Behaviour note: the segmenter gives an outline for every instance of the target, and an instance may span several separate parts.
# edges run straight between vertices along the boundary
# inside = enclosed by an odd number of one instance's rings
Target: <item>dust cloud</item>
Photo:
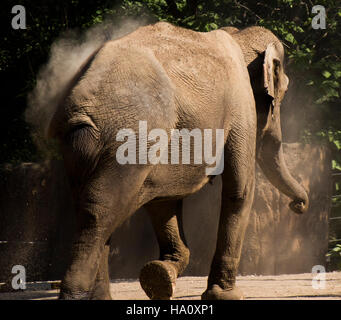
[[[28,94],[28,106],[25,113],[25,120],[32,128],[32,137],[37,146],[40,151],[46,147],[48,127],[52,118],[69,82],[83,64],[95,50],[99,48],[104,42],[116,39],[125,35],[135,30],[140,26],[145,25],[148,21],[140,20],[127,19],[119,25],[115,24],[111,21],[106,21],[91,28],[84,32],[81,32],[72,30],[62,35],[52,44],[48,61],[45,65],[43,65],[37,75],[35,88]]]

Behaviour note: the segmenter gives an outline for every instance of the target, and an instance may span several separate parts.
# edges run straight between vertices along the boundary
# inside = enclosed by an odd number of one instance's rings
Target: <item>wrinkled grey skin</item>
[[[78,228],[72,250],[72,259],[61,285],[60,299],[110,299],[108,268],[108,240],[113,231],[139,208],[144,205],[149,212],[160,247],[160,258],[145,265],[141,271],[140,284],[151,299],[170,299],[173,293],[175,281],[188,264],[189,252],[184,240],[181,227],[181,199],[198,190],[210,180],[205,173],[205,165],[140,164],[134,165],[119,165],[116,160],[116,150],[122,143],[115,140],[118,130],[129,127],[138,133],[138,120],[148,121],[148,130],[159,128],[169,131],[173,128],[224,129],[224,162],[221,215],[219,223],[217,244],[209,275],[207,289],[202,295],[202,299],[241,299],[242,295],[235,282],[244,236],[253,199],[255,162],[257,161],[272,184],[293,200],[289,206],[295,213],[302,213],[308,208],[308,195],[290,174],[283,160],[280,120],[280,104],[289,82],[283,68],[284,51],[282,45],[270,31],[259,27],[253,27],[240,31],[234,28],[225,28],[207,33],[200,33],[175,27],[167,23],[157,24],[140,28],[125,37],[107,43],[94,53],[68,86],[63,99],[50,124],[49,135],[59,140],[76,205]]]

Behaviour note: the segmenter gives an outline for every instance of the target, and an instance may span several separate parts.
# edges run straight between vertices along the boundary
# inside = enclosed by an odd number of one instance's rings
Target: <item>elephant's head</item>
[[[291,175],[288,170],[284,160],[282,145],[282,138],[280,118],[280,105],[288,86],[289,80],[284,71],[284,49],[282,44],[273,33],[266,29],[261,27],[252,27],[239,31],[235,27],[221,28],[230,34],[237,42],[241,48],[247,65],[255,98],[257,111],[257,159],[260,166],[271,183],[282,192],[293,200],[290,204],[290,208],[295,212],[300,214],[307,210],[309,200],[306,192],[303,188]]]

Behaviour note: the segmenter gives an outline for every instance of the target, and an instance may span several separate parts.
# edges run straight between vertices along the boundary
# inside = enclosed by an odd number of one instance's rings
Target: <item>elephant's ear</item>
[[[269,96],[273,99],[281,98],[281,99],[288,87],[289,80],[287,76],[285,75],[283,66],[284,52],[283,47],[279,41],[275,43],[270,43],[267,47],[265,53],[263,67],[264,88]]]

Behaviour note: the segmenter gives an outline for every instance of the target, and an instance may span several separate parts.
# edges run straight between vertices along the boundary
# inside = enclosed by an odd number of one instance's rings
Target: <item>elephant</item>
[[[262,27],[254,26],[240,30],[228,27],[208,32],[198,32],[176,26],[166,22],[158,22],[138,29],[118,39],[107,41],[94,51],[66,86],[62,97],[48,127],[48,137],[58,141],[74,199],[77,228],[71,250],[71,259],[61,283],[59,299],[110,299],[108,266],[109,240],[115,229],[143,206],[147,209],[157,238],[160,252],[159,259],[148,262],[141,269],[139,279],[142,288],[150,299],[172,299],[176,281],[189,263],[190,251],[187,246],[182,227],[182,200],[212,180],[216,174],[207,174],[208,163],[196,163],[192,153],[189,162],[169,163],[146,161],[146,153],[138,152],[160,145],[161,137],[143,138],[140,129],[141,121],[146,124],[150,133],[154,130],[162,130],[169,134],[165,144],[170,145],[172,130],[185,128],[189,130],[222,130],[222,145],[212,138],[211,148],[222,154],[222,199],[215,253],[212,260],[206,288],[201,297],[205,300],[226,300],[243,299],[243,292],[235,285],[243,241],[253,200],[255,184],[255,164],[259,164],[269,181],[292,200],[288,206],[299,215],[308,209],[309,201],[307,192],[290,174],[283,157],[280,117],[280,105],[288,86],[289,80],[284,71],[284,48],[280,40],[270,31]],[[139,155],[138,161],[131,157],[118,161],[117,153],[124,144],[126,149],[121,158],[134,149]],[[129,142],[130,132],[140,132]],[[154,157],[166,155],[159,148]],[[166,156],[171,156],[169,147]],[[180,146],[185,146],[182,138]]]

